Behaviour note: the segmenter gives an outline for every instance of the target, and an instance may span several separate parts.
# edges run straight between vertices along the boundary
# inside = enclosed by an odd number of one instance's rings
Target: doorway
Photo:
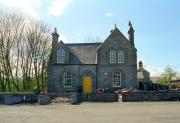
[[[89,77],[83,77],[83,92],[84,94],[88,94],[92,93],[92,77],[88,76]]]

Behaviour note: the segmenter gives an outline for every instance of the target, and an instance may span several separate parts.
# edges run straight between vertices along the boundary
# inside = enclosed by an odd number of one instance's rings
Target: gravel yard
[[[118,103],[83,103],[79,105],[61,104],[39,105],[29,105],[25,104],[11,105],[10,106],[4,105],[0,105],[0,123],[180,123],[180,102],[124,102],[120,102]]]

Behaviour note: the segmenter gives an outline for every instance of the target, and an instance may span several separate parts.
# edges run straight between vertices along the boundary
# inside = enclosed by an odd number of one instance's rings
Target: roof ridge
[[[101,42],[89,43],[83,42],[85,43],[81,42],[83,43],[64,43],[67,44],[98,44],[103,42]]]
[[[101,45],[103,43],[99,42],[97,43],[65,43],[66,46],[82,46],[95,45]]]

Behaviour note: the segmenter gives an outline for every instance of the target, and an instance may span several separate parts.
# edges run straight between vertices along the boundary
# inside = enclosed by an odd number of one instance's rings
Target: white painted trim
[[[71,88],[72,86],[72,73],[70,72],[65,72],[63,75],[63,87],[67,88]],[[70,73],[71,77],[71,86],[66,86],[65,83],[65,75],[68,73]]]
[[[118,50],[118,63],[124,63],[125,59],[125,52],[122,50]]]
[[[57,63],[64,63],[65,61],[65,50],[62,48],[58,50],[57,53]],[[61,52],[62,52],[62,53],[61,54]],[[59,58],[60,57],[62,58]]]
[[[116,63],[116,50],[110,50],[109,56],[110,64]]]
[[[112,75],[113,87],[121,87],[122,83],[121,84],[122,76],[120,71],[113,71]],[[119,85],[114,85],[114,77],[113,79],[114,75],[114,72],[119,72],[120,74]]]

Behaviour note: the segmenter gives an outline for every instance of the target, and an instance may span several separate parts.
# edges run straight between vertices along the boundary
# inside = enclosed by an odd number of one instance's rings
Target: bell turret
[[[51,35],[52,35],[52,47],[54,47],[58,44],[58,40],[59,34],[57,32],[57,28],[55,26],[54,31]]]
[[[143,69],[143,62],[141,61],[139,61],[139,69]]]

